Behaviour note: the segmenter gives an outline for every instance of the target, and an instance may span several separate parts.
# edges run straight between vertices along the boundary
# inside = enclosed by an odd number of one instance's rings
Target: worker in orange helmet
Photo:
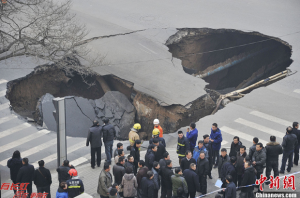
[[[84,192],[84,187],[83,183],[81,179],[79,179],[78,174],[76,169],[70,169],[69,172],[68,172],[71,177],[71,179],[66,181],[67,185],[68,196],[69,198],[73,198],[76,197]]]
[[[154,125],[154,130],[155,128],[159,129],[160,132],[159,137],[162,138],[163,136],[163,130],[161,126],[159,124],[159,120],[158,119],[154,119],[153,123]]]

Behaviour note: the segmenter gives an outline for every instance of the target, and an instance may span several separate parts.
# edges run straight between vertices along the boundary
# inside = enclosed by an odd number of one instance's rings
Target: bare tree
[[[75,15],[70,13],[70,5],[71,1],[67,0],[60,3],[54,3],[53,0],[7,0],[6,4],[1,3],[0,24],[0,61],[13,57],[27,55],[36,57],[55,62],[70,54],[76,54],[80,56],[84,56],[87,55],[88,51],[82,48],[82,45],[78,45],[84,38],[87,34],[85,26],[80,24],[76,20]]]

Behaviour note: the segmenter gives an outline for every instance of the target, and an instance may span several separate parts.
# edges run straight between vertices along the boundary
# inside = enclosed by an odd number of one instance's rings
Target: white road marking
[[[85,141],[81,141],[83,142],[80,142],[72,146],[67,148],[67,154],[69,154],[86,146],[86,142]],[[46,162],[44,163],[48,163],[52,161],[57,159],[57,153],[55,153],[53,154],[48,156],[42,159]],[[36,161],[36,162],[32,164],[35,168],[38,167],[38,161]]]
[[[249,121],[246,120],[241,118],[239,118],[234,121],[241,124],[242,124],[249,127],[257,130],[260,131],[264,132],[277,137],[278,138],[282,138],[286,135],[284,133],[277,131],[259,124]]]
[[[18,139],[15,141],[14,141],[2,146],[0,146],[0,153],[8,150],[21,145],[25,143],[40,137],[44,135],[49,133],[51,131],[46,130],[43,130],[39,131],[23,138],[19,139]],[[23,156],[23,153],[22,154]]]
[[[21,152],[23,157],[27,157],[31,155],[41,151],[47,148],[52,147],[52,146],[57,144],[57,139],[54,139],[49,141],[34,147],[25,151],[19,151]],[[8,158],[6,159],[1,161],[0,164],[0,165],[5,166],[6,166],[7,162],[10,158]],[[67,137],[68,140],[71,137]]]
[[[4,79],[0,79],[0,84],[7,83],[8,81]]]
[[[74,166],[75,167],[87,161],[88,161],[88,159],[83,157],[79,157],[81,158],[78,158],[70,162],[70,164]]]
[[[0,105],[0,111],[6,109],[10,108],[9,107],[9,102],[7,102]]]
[[[140,47],[141,50],[148,54],[152,54],[151,53],[141,48]]]
[[[21,124],[15,127],[8,129],[4,131],[0,132],[0,138],[2,138],[6,136],[10,135],[19,131],[27,128],[31,126],[31,125],[27,123],[22,123],[24,124]]]
[[[292,122],[285,120],[283,120],[283,119],[272,116],[258,111],[253,111],[249,113],[251,114],[264,119],[277,123],[287,127],[288,126],[292,125]]]
[[[158,54],[157,53],[148,48],[140,43],[138,44],[143,47],[154,54]]]
[[[253,141],[254,136],[252,136],[248,134],[242,132],[231,128],[226,126],[224,126],[220,128],[222,132],[224,132],[234,136],[238,136],[239,138],[247,141],[252,143]],[[264,146],[269,142],[259,139],[259,142],[263,143]]]
[[[295,93],[299,93],[300,95],[300,89],[295,89],[294,91]]]
[[[1,97],[5,96],[6,92],[6,90],[2,90],[1,92],[0,90],[0,97]]]
[[[228,143],[226,140],[223,140],[221,143],[222,146]]]
[[[14,119],[18,117],[14,115],[10,115],[2,118],[0,118],[0,124],[1,124]]]

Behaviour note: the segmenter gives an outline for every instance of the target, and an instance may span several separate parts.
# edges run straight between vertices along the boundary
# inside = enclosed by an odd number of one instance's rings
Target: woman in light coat
[[[137,189],[138,187],[137,180],[133,173],[132,167],[127,167],[125,171],[125,173],[122,179],[121,186],[122,184],[123,194],[124,198],[133,198],[137,196]]]

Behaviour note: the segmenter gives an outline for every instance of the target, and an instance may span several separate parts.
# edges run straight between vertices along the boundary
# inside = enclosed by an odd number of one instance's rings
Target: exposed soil
[[[182,60],[182,64],[186,73],[201,77],[208,83],[207,88],[215,90],[221,90],[229,88],[239,89],[280,72],[285,70],[292,62],[291,58],[291,46],[287,43],[279,39],[261,34],[257,32],[245,32],[227,29],[215,29],[202,28],[198,29],[181,29],[174,35],[170,37],[166,43],[173,56]],[[214,72],[212,75],[205,75],[209,72]],[[227,67],[223,71],[221,67]],[[220,70],[215,72],[216,69]]]

